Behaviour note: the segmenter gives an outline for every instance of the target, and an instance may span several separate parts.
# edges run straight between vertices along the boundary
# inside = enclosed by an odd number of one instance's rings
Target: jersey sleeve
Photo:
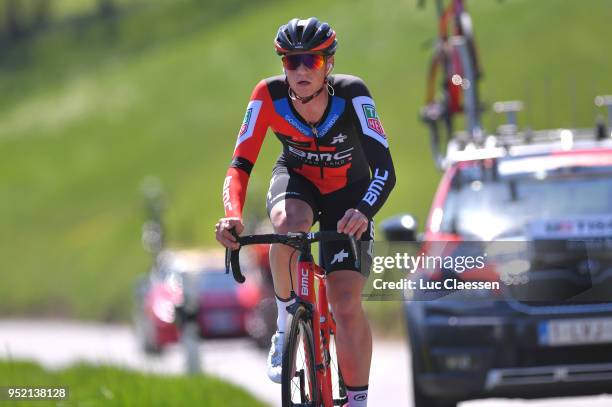
[[[371,173],[371,179],[368,189],[356,208],[370,219],[376,214],[386,201],[396,182],[395,172],[387,138],[383,126],[377,113],[374,101],[364,83],[358,80],[353,86],[354,90],[352,98],[352,102],[358,122],[357,126],[361,133],[361,142],[363,150],[366,156]]]
[[[243,121],[238,133],[231,164],[227,171],[223,186],[223,204],[226,217],[242,217],[242,210],[246,197],[247,187],[251,171],[257,159],[270,122],[271,106],[271,100],[266,81],[262,80],[256,86],[249,101]]]

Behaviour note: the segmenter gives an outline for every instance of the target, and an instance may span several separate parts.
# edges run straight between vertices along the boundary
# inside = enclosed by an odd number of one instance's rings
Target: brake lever
[[[361,269],[361,265],[357,241],[355,237],[353,236],[349,236],[351,247],[352,252],[355,259],[355,267],[359,270]]]
[[[239,249],[233,250],[226,248],[226,271],[231,267],[233,276],[236,282],[240,283],[244,283],[245,278],[241,271],[240,267],[239,258],[239,252],[241,247],[237,248]],[[238,240],[239,236],[234,227],[229,230],[232,235]],[[227,259],[229,255],[229,260]]]
[[[227,248],[225,250],[225,274],[229,274],[230,270],[230,263],[231,253],[231,249]]]

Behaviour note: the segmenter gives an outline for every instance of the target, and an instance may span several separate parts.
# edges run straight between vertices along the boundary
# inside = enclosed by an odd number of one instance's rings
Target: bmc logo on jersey
[[[381,123],[377,115],[376,110],[374,106],[369,104],[363,104],[362,106],[366,120],[367,126],[372,130],[385,138],[385,133]]]
[[[250,119],[252,114],[253,108],[248,108],[245,114],[245,116],[239,132],[239,136],[241,136],[245,134],[249,126]]]

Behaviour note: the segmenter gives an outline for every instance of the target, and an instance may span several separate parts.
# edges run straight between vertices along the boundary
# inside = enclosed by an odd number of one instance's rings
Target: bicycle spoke
[[[346,390],[344,387],[344,383],[341,379],[339,365],[337,358],[336,348],[336,344],[335,335],[331,333],[330,338],[329,350],[330,354],[330,368],[332,376],[332,395],[334,400],[340,399],[346,396]]]
[[[295,347],[293,361],[294,359],[293,371],[291,385],[291,400],[294,405],[307,405],[312,399],[312,385],[310,377],[311,373],[309,369],[308,356],[307,358],[306,350],[307,342],[306,335],[302,326],[300,326],[298,340]]]

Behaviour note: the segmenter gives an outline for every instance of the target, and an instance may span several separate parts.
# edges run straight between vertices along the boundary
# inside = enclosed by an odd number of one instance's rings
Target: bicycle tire
[[[443,45],[438,44],[431,59],[427,75],[427,79],[425,105],[420,112],[420,119],[428,126],[429,132],[430,149],[435,166],[439,169],[443,169],[444,160],[446,156],[446,147],[452,136],[452,114],[450,111],[450,97],[448,89],[446,87],[448,75],[448,61],[450,57],[447,51]],[[441,95],[437,94],[436,90],[441,83]],[[441,74],[441,81],[438,83],[438,74]]]
[[[332,392],[334,401],[334,405],[338,405],[342,406],[348,402],[347,390],[339,364],[337,359],[335,335],[333,331],[330,334],[329,355],[330,359],[329,362],[332,378]]]
[[[475,74],[475,79],[479,81],[483,75],[479,58],[475,39],[473,31],[473,25],[472,20],[470,15],[467,11],[463,11],[457,18],[460,29],[460,33],[466,40],[471,61]]]
[[[283,354],[281,379],[282,395],[282,407],[305,406],[319,407],[320,399],[319,388],[316,375],[314,339],[310,314],[304,306],[299,306],[293,314],[289,314],[287,321],[288,334],[283,345]],[[299,356],[300,346],[304,355],[304,360],[300,360]],[[304,368],[299,370],[297,365],[303,363]],[[301,380],[296,381],[296,377]]]

